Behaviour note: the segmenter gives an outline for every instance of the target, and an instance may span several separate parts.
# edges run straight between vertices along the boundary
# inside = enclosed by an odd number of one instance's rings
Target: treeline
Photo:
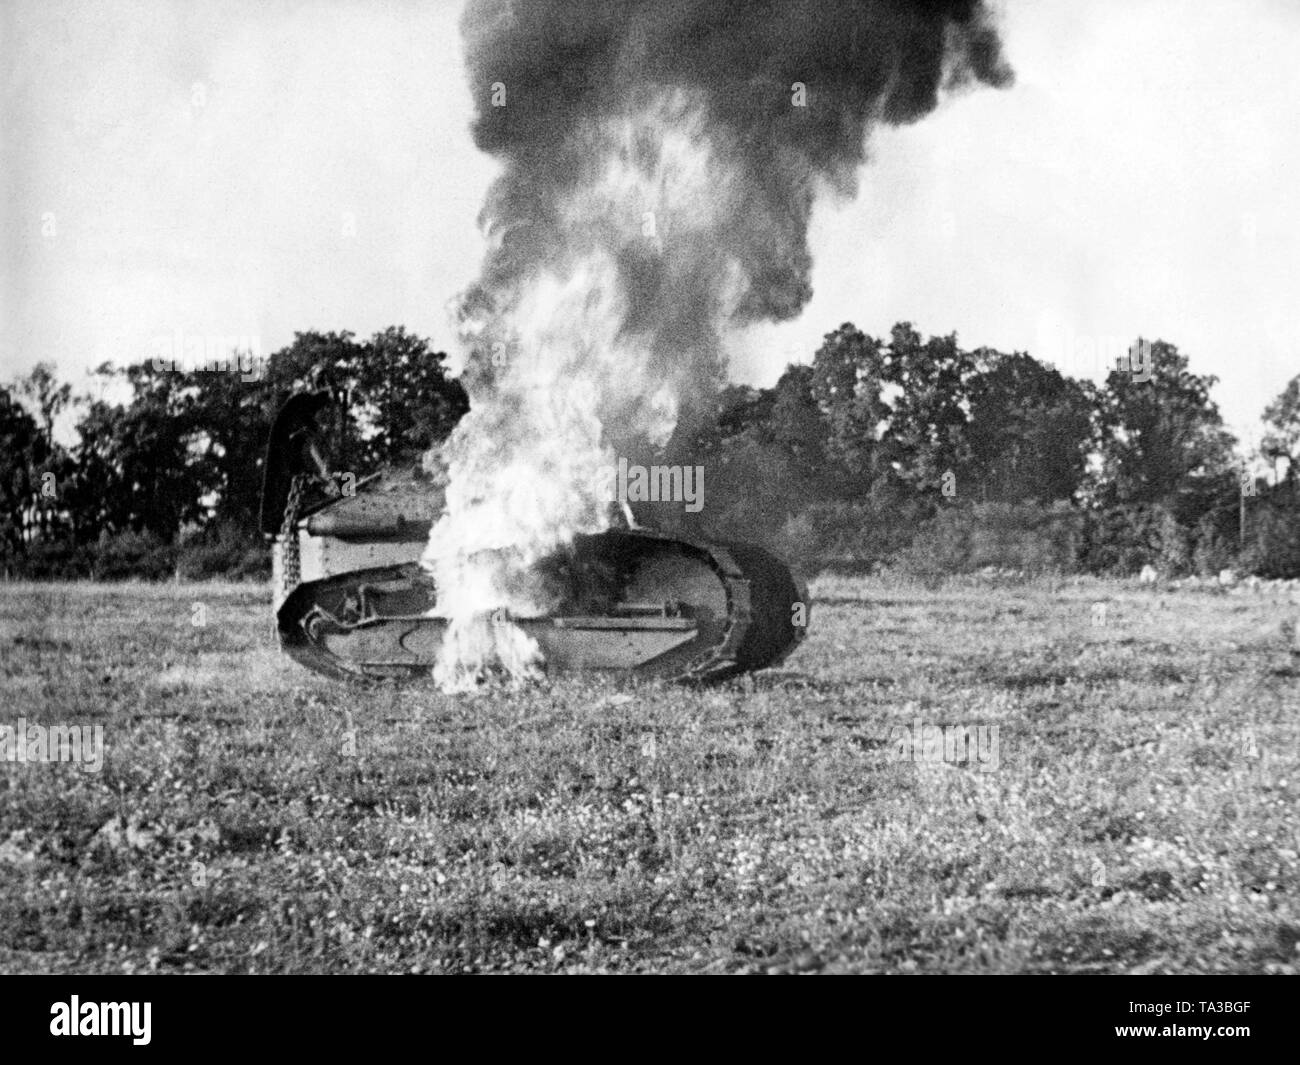
[[[1300,577],[1300,376],[1263,413],[1268,430],[1258,455],[1239,454],[1211,394],[1216,378],[1193,373],[1173,343],[1136,341],[1126,366],[1117,366],[1100,385],[1073,379],[1025,354],[960,348],[955,336],[925,337],[903,322],[886,338],[873,338],[848,323],[828,335],[810,364],[790,366],[772,389],[731,388],[724,393],[715,418],[684,451],[705,456],[709,524],[720,533],[752,538],[762,529],[769,544],[808,569],[895,566],[927,576],[994,568],[1127,575],[1150,565],[1165,574],[1216,574],[1226,567],[1270,577]]]
[[[77,395],[44,364],[9,387],[0,387],[0,572],[12,577],[236,577],[269,575],[268,549],[256,532],[265,448],[271,422],[281,403],[297,389],[325,387],[337,394],[341,413],[330,428],[345,469],[368,472],[387,462],[413,460],[444,437],[469,406],[463,387],[445,373],[445,355],[401,328],[391,328],[363,341],[348,333],[300,333],[290,345],[264,358],[238,357],[184,370],[173,361],[152,359],[122,369],[106,364],[93,371],[103,396]],[[54,425],[65,410],[75,414],[76,443],[66,447],[55,440]]]
[[[807,569],[894,566],[926,576],[996,567],[1128,575],[1150,565],[1169,575],[1233,568],[1267,577],[1300,577],[1300,376],[1263,413],[1268,432],[1258,454],[1240,454],[1211,395],[1216,378],[1194,374],[1173,344],[1138,342],[1131,365],[1116,367],[1100,385],[1071,378],[1025,354],[962,349],[954,335],[925,337],[903,322],[886,338],[873,338],[847,323],[828,335],[809,363],[789,366],[772,389],[731,386],[671,442],[663,458],[705,467],[705,506],[699,514],[659,513],[661,520],[698,523],[710,534],[765,541]],[[412,461],[447,434],[468,408],[465,392],[427,341],[394,327],[363,341],[348,333],[305,333],[265,359],[217,368],[183,370],[151,360],[127,368],[98,367],[101,396],[77,395],[45,365],[0,391],[0,573],[25,577],[265,576],[268,552],[256,533],[265,442],[274,413],[287,396],[303,388],[330,387],[340,400],[331,443],[344,468],[363,475],[386,463]],[[75,416],[75,445],[57,443],[53,425],[66,413]]]

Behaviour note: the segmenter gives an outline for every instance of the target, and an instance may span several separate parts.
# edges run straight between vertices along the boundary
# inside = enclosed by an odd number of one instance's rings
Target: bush
[[[891,501],[869,499],[863,502],[826,502],[812,504],[787,520],[770,545],[779,554],[807,574],[827,570],[846,573],[869,572],[888,562],[910,543],[918,526],[928,514],[927,506],[915,500]]]
[[[260,538],[235,526],[227,525],[206,529],[174,545],[150,533],[128,532],[101,535],[94,543],[77,545],[70,538],[25,544],[25,550],[0,549],[0,576],[12,579],[53,580],[157,580],[184,579],[268,580],[270,576],[270,552]]]
[[[1186,535],[1168,510],[1158,505],[1130,504],[1088,512],[1085,522],[1079,563],[1086,571],[1102,575],[1129,576],[1138,572],[1147,564],[1157,568],[1168,567],[1171,561],[1186,566]]]
[[[92,576],[93,552],[88,546],[75,544],[70,538],[30,543],[20,552],[6,553],[0,564],[0,569],[7,577],[15,579],[51,580],[60,579],[83,579]]]
[[[269,548],[258,537],[250,535],[237,527],[227,524],[203,531],[197,536],[182,543],[177,554],[177,572],[182,580],[201,580],[217,578],[230,580],[269,579],[271,569]]]
[[[1156,570],[1167,576],[1180,576],[1189,572],[1191,565],[1191,540],[1186,529],[1177,521],[1172,513],[1164,512],[1160,519],[1158,535],[1159,540],[1158,561],[1154,563]]]
[[[1074,572],[1082,537],[1083,517],[1066,503],[1052,505],[988,503],[942,508],[918,530],[910,545],[896,555],[894,563],[901,572],[929,580],[948,574],[972,573],[988,567],[1021,571],[1030,574]]]
[[[97,580],[122,580],[127,579],[162,580],[174,576],[176,561],[176,548],[151,533],[129,531],[111,535],[102,535],[95,547],[90,575]]]
[[[1292,501],[1289,506],[1270,501],[1256,508],[1249,516],[1247,547],[1241,559],[1242,569],[1267,579],[1291,579],[1300,577],[1300,506]]]

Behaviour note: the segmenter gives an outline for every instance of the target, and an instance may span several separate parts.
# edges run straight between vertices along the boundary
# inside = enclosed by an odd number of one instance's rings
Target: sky
[[[246,338],[267,354],[306,330],[350,330],[363,336],[398,323],[446,348],[454,344],[446,304],[473,279],[485,245],[475,217],[496,165],[475,149],[468,130],[473,108],[459,47],[460,0],[232,0],[202,5],[181,0],[5,0],[0,22],[0,382],[51,360],[79,391],[92,390],[89,368],[151,357],[159,342]],[[789,361],[810,360],[823,335],[847,320],[878,336],[905,319],[927,334],[957,333],[963,346],[1027,351],[1071,374],[1099,379],[1136,335],[1175,342],[1196,371],[1220,378],[1215,396],[1237,436],[1256,443],[1261,410],[1300,370],[1300,199],[1295,192],[1300,164],[1300,3],[1283,0],[1008,0],[998,6],[1015,87],[960,94],[916,126],[875,131],[854,201],[820,200],[811,228],[814,297],[797,320],[735,337],[732,377],[770,385]]]

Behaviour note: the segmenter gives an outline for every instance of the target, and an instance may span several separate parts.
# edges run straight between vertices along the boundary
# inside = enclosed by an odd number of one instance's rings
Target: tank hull
[[[491,621],[515,624],[537,642],[547,673],[600,670],[700,683],[714,682],[781,663],[805,636],[809,607],[806,591],[779,559],[754,545],[708,541],[640,528],[616,528],[581,537],[538,565],[555,594],[553,608],[535,616],[497,616]],[[308,473],[291,467],[295,453],[274,452],[275,440],[303,437],[303,427],[277,425],[267,457],[268,492],[263,502],[263,527],[273,533],[276,627],[282,650],[304,666],[339,680],[406,680],[429,675],[437,661],[448,622],[438,615],[437,587],[418,562],[443,502],[439,484],[412,471],[384,471],[359,484],[355,493],[336,497],[301,490]]]

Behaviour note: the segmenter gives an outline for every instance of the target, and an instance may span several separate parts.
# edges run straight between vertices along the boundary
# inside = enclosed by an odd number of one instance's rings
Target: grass
[[[258,585],[0,585],[0,722],[103,725],[108,754],[98,774],[70,764],[0,764],[0,971],[200,972],[479,971],[1296,972],[1299,966],[1300,680],[1280,624],[1300,614],[1293,601],[1088,581],[922,585],[826,578],[814,583],[810,638],[784,668],[710,690],[690,690],[614,677],[572,676],[529,690],[452,700],[425,687],[356,689],[318,678],[278,655],[270,633],[268,592]],[[893,737],[915,723],[998,727],[998,766],[897,759]]]

